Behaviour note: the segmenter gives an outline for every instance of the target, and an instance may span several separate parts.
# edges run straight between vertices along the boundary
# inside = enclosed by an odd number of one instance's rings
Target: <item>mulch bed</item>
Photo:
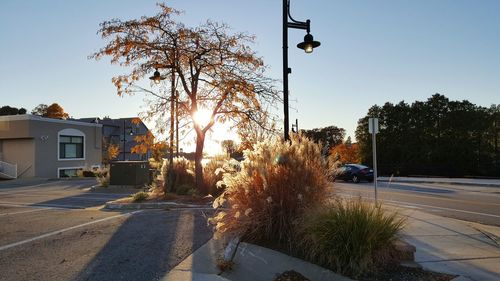
[[[450,281],[457,276],[446,274],[428,271],[418,268],[412,268],[400,266],[396,266],[393,270],[375,273],[368,276],[365,276],[359,279],[361,281]],[[311,281],[298,272],[293,270],[289,270],[284,272],[278,276],[276,278],[274,281]]]
[[[458,276],[428,271],[424,270],[420,268],[415,268],[400,266],[396,266],[391,269],[374,273],[368,276],[363,277],[358,280],[363,281],[449,281]]]
[[[291,270],[290,271],[286,271],[279,275],[279,277],[278,275],[274,281],[312,281],[308,279],[301,274],[295,271]]]
[[[127,197],[120,199],[116,200],[116,202],[121,203],[148,203],[169,202],[173,202],[181,204],[207,205],[213,202],[214,198],[209,196],[210,197],[203,197],[187,195],[179,195],[171,193],[167,193],[166,195],[160,194],[154,194],[150,193],[150,196],[146,199],[139,202],[133,202],[132,197]],[[135,192],[140,191],[139,189]]]

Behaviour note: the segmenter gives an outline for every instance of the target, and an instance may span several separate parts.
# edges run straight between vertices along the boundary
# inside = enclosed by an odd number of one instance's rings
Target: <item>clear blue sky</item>
[[[309,128],[335,125],[345,128],[352,137],[358,120],[364,116],[371,105],[387,102],[425,100],[437,91],[452,99],[467,99],[484,107],[500,101],[500,1],[428,0],[358,1],[308,0],[292,0],[292,16],[298,20],[312,19],[312,33],[323,45],[308,56],[294,46],[305,36],[302,30],[289,30],[289,63],[294,72],[290,76],[290,88],[292,103],[291,120],[299,119],[299,128]],[[0,105],[24,107],[30,110],[40,103],[58,102],[74,117],[104,116],[117,117],[134,116],[143,110],[142,96],[118,98],[110,78],[125,71],[104,61],[87,60],[87,56],[105,44],[96,34],[101,21],[113,18],[129,19],[156,13],[155,1],[109,0],[103,1],[1,0],[0,8]],[[165,3],[186,12],[181,19],[188,25],[195,25],[209,19],[224,21],[238,31],[247,31],[258,36],[254,48],[270,67],[269,76],[281,79],[282,56],[281,49],[281,0],[236,1],[232,0],[178,0]]]

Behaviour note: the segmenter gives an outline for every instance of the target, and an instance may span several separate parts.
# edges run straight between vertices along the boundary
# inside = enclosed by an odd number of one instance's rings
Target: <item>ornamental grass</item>
[[[267,244],[271,243],[276,247],[292,249],[294,244],[295,225],[309,207],[323,203],[327,197],[328,175],[328,165],[321,155],[321,147],[305,137],[293,134],[290,142],[274,141],[272,140],[256,144],[253,151],[245,151],[245,159],[241,164],[241,171],[237,173],[225,173],[221,182],[227,189],[214,202],[214,208],[225,207],[209,220],[215,227],[215,237],[222,235],[233,235],[242,237],[245,241]]]
[[[341,274],[356,278],[374,269],[376,265],[384,265],[383,259],[390,259],[393,242],[404,225],[405,219],[401,217],[395,212],[386,212],[380,205],[364,202],[360,199],[338,199],[334,202],[310,211],[302,220],[297,229],[298,243],[297,248],[307,260],[331,269]]]

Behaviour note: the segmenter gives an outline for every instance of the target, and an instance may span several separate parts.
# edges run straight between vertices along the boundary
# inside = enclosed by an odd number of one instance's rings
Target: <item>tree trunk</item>
[[[202,164],[203,154],[205,135],[203,132],[198,132],[197,130],[196,146],[195,157],[195,183],[197,188],[201,195],[205,195],[209,194],[204,183],[203,178],[203,168]]]

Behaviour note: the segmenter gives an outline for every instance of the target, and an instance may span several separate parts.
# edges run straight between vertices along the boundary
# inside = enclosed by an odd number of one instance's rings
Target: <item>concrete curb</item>
[[[172,208],[201,209],[214,209],[209,205],[182,204],[174,202],[166,202],[144,203],[123,203],[107,202],[104,208],[110,210],[127,210],[150,209],[159,209]]]
[[[454,181],[443,181],[427,179],[425,180],[411,180],[403,179],[405,180],[397,179],[378,179],[378,182],[386,182],[407,183],[418,183],[439,184],[447,184],[454,185],[471,186],[492,187],[496,187],[500,188],[500,184],[492,183],[491,184],[487,183],[473,183]]]

